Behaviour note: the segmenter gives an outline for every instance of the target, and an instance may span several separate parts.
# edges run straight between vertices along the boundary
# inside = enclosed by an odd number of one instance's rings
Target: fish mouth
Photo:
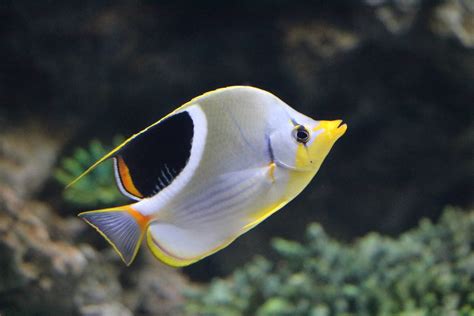
[[[326,134],[329,138],[333,138],[337,140],[340,137],[347,131],[347,124],[343,123],[343,121],[339,119],[340,120],[326,121],[319,121],[319,124],[314,127],[313,131]]]
[[[344,124],[342,120],[334,120],[336,121],[332,121],[334,125],[332,126],[334,126],[336,131],[347,130],[347,125],[345,122]]]
[[[337,138],[342,137],[340,136],[344,135],[348,128],[346,123],[342,123],[344,122],[341,120],[337,120],[339,121],[339,125],[337,127],[335,131],[338,135]]]

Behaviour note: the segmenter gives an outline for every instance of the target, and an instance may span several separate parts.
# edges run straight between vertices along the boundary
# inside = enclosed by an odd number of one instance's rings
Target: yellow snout
[[[322,134],[317,136],[319,137],[322,136],[332,140],[335,141],[339,138],[345,133],[347,129],[347,125],[345,124],[340,125],[342,124],[342,120],[334,120],[332,121],[319,121],[319,123],[313,130],[313,132],[319,132]]]
[[[341,124],[343,120],[335,120],[333,121],[318,121],[318,123],[313,129],[311,135],[313,140],[305,146],[302,145],[298,146],[296,155],[294,172],[290,184],[289,189],[292,194],[298,194],[309,182],[313,178],[336,141],[347,131],[347,124]]]
[[[299,146],[296,157],[296,169],[310,171],[314,174],[319,168],[336,141],[347,131],[347,124],[341,124],[343,120],[335,120],[333,121],[320,121],[313,129],[312,133],[313,141],[308,144],[308,146]]]

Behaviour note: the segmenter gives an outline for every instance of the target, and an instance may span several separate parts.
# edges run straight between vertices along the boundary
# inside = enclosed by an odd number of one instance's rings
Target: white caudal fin
[[[98,231],[112,246],[127,266],[131,264],[136,256],[141,243],[147,222],[147,218],[136,211],[129,206],[85,212],[77,215]]]

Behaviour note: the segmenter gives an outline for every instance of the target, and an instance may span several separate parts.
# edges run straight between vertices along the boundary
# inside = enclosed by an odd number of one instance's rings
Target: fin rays
[[[111,209],[107,210],[104,210],[85,212],[78,215],[80,217],[97,230],[113,247],[125,263],[128,265],[134,260],[143,237],[143,227],[131,213],[128,210]]]

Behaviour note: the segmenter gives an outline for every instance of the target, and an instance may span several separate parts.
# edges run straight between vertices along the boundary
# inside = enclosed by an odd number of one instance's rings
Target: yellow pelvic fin
[[[158,242],[153,236],[148,228],[147,235],[147,244],[150,250],[155,257],[156,258],[165,264],[174,267],[182,267],[190,265],[208,256],[213,254],[226,247],[236,239],[240,235],[237,235],[226,240],[223,243],[209,251],[201,255],[191,258],[182,258],[172,254],[162,247]]]
[[[157,259],[166,264],[173,267],[182,267],[190,265],[207,257],[226,247],[241,235],[254,227],[287,204],[290,200],[284,199],[266,208],[255,214],[248,220],[251,220],[235,234],[224,240],[218,245],[212,249],[197,256],[184,258],[176,255],[166,249],[160,242],[152,233],[149,226],[147,230],[147,244],[151,252]]]
[[[171,254],[167,251],[163,249],[153,237],[149,229],[148,228],[147,234],[146,241],[147,239],[147,244],[150,250],[155,257],[156,258],[165,264],[174,267],[183,267],[191,264],[199,260],[201,258],[192,258],[190,259],[180,258]]]

